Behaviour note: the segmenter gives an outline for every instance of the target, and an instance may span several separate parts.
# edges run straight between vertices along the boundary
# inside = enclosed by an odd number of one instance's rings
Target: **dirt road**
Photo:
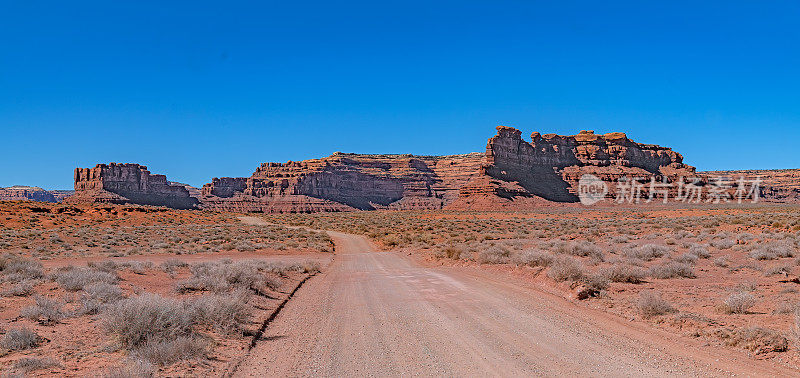
[[[336,259],[323,274],[307,282],[269,327],[263,338],[236,372],[236,376],[532,376],[747,376],[797,376],[798,371],[766,362],[753,360],[738,351],[699,346],[695,340],[668,334],[641,324],[627,322],[611,315],[580,306],[558,297],[519,287],[499,277],[482,276],[449,268],[430,268],[418,266],[403,256],[389,252],[375,252],[367,240],[360,236],[330,232],[337,245]]]

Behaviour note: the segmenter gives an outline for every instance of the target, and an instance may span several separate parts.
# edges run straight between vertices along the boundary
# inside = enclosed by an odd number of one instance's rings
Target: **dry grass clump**
[[[10,254],[5,254],[0,257],[0,282],[10,282],[17,283],[25,281],[35,280],[44,277],[43,267],[41,263],[37,261]]]
[[[84,314],[95,314],[99,313],[103,306],[120,300],[124,297],[122,291],[118,286],[102,282],[96,282],[86,286],[81,294],[80,300],[81,305],[77,312]]]
[[[668,301],[664,300],[659,292],[653,291],[642,291],[640,294],[635,306],[640,313],[647,318],[671,313],[677,311]]]
[[[646,274],[643,269],[627,264],[616,264],[611,266],[600,269],[599,274],[606,278],[612,282],[620,282],[638,284],[644,282]]]
[[[671,250],[669,247],[653,244],[646,244],[641,246],[629,249],[624,252],[624,255],[629,258],[642,260],[647,261],[651,261],[669,254]]]
[[[548,277],[560,282],[565,281],[576,281],[580,279],[584,276],[584,269],[581,263],[574,258],[566,256],[555,256],[547,273]]]
[[[218,331],[228,334],[233,334],[241,331],[241,326],[250,320],[251,315],[250,309],[247,305],[247,298],[248,292],[244,290],[239,290],[230,294],[222,295],[213,294],[201,296],[192,303],[192,308],[195,312],[195,321],[199,323],[211,325]]]
[[[510,252],[508,249],[498,246],[492,246],[488,248],[483,250],[478,253],[477,258],[478,262],[488,264],[501,264],[509,262]]]
[[[792,270],[792,266],[787,264],[781,265],[774,265],[766,268],[763,274],[766,276],[779,275],[786,275],[791,274]]]
[[[0,295],[5,296],[17,296],[24,297],[29,296],[33,294],[36,281],[30,280],[26,280],[15,284],[12,286],[3,290]]]
[[[38,321],[44,325],[49,325],[57,323],[69,315],[63,310],[64,303],[59,301],[42,296],[34,296],[35,305],[26,307],[21,310],[20,315],[31,320]]]
[[[198,263],[191,266],[192,277],[179,283],[177,287],[178,292],[184,293],[190,291],[211,291],[217,293],[227,292],[237,289],[248,289],[259,290],[263,288],[276,289],[283,283],[276,277],[271,277],[266,273],[283,274],[288,267],[252,260],[233,262],[226,260],[219,261]]]
[[[148,361],[139,359],[128,360],[123,366],[115,366],[106,370],[102,376],[104,378],[146,378],[153,377],[157,370],[155,366]]]
[[[728,256],[723,256],[716,258],[713,262],[714,265],[720,267],[727,267],[730,265]]]
[[[729,249],[736,245],[736,240],[735,240],[728,238],[722,238],[724,239],[720,239],[714,240],[710,242],[711,246],[712,246],[719,249]]]
[[[690,264],[673,261],[651,267],[649,270],[649,275],[654,278],[660,279],[683,278],[694,278],[696,277]]]
[[[775,260],[779,258],[785,258],[794,257],[796,254],[796,248],[787,242],[773,242],[764,245],[750,252],[749,256],[754,259],[759,260]]]
[[[14,328],[8,329],[0,340],[0,348],[17,351],[18,350],[24,350],[37,347],[41,342],[41,338],[33,331],[25,327],[21,327],[19,328]]]
[[[145,360],[157,365],[166,366],[176,362],[205,356],[209,348],[208,343],[201,339],[193,337],[179,336],[174,339],[157,341],[149,340],[130,352],[132,357]]]
[[[547,252],[539,250],[534,249],[532,250],[526,250],[518,254],[513,257],[514,263],[518,265],[523,265],[533,267],[547,267],[551,265],[554,259],[553,255]]]
[[[171,273],[175,271],[180,268],[184,268],[189,266],[189,264],[181,259],[172,258],[163,262],[160,266],[163,271],[167,273]]]
[[[755,354],[759,354],[773,352],[785,352],[788,348],[788,339],[778,331],[767,328],[759,327],[748,327],[750,328],[738,329],[731,331],[719,331],[718,336],[724,340],[726,345],[740,347],[751,351]]]
[[[562,242],[558,241],[553,247],[553,251],[560,254],[564,254],[582,257],[591,257],[597,259],[602,260],[603,254],[601,250],[594,244],[587,242],[576,243],[574,242]]]
[[[165,298],[155,294],[146,293],[137,297],[120,300],[104,307],[101,318],[105,329],[116,336],[118,342],[135,356],[160,365],[167,365],[179,360],[205,356],[209,346],[199,335],[200,327],[211,327],[225,333],[231,334],[241,331],[242,325],[249,321],[250,309],[247,305],[247,290],[240,290],[228,295],[205,295],[192,301]]]
[[[39,370],[49,369],[63,366],[59,362],[52,358],[48,357],[41,358],[37,357],[24,357],[14,362],[13,369],[17,372],[22,372],[27,373]]]
[[[750,308],[754,306],[756,302],[755,296],[745,291],[738,291],[733,293],[722,302],[721,307],[724,313],[733,314],[746,314]]]
[[[115,274],[91,268],[87,268],[70,266],[58,270],[53,276],[53,280],[59,284],[63,288],[68,291],[79,291],[89,284],[101,282],[110,284],[114,284],[119,280]]]
[[[187,302],[165,298],[155,294],[146,293],[139,296],[122,300],[106,308],[102,315],[102,323],[106,330],[116,335],[122,346],[129,348],[135,348],[149,341],[159,341],[170,340],[183,336],[193,335],[193,327],[194,315]]]

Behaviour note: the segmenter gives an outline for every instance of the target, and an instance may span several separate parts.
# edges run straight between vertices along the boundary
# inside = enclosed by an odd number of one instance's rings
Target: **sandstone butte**
[[[197,208],[198,200],[192,197],[185,186],[168,182],[165,175],[152,174],[148,171],[146,166],[128,163],[124,164],[111,163],[109,164],[99,164],[92,168],[76,168],[74,172],[74,184],[75,194],[67,198],[62,202],[69,203],[91,202],[98,203],[115,203],[119,204],[130,203],[146,205],[163,206],[179,209],[188,209]]]
[[[164,175],[151,175],[146,167],[135,164],[101,164],[93,168],[78,168],[75,172],[75,193],[66,202],[102,202],[159,205],[183,209],[196,207],[216,211],[282,213],[372,210],[434,210],[443,209],[464,210],[521,209],[577,203],[578,182],[583,174],[593,174],[613,188],[621,177],[653,177],[670,182],[683,178],[707,185],[709,175],[683,163],[683,156],[669,148],[633,142],[623,133],[596,134],[592,131],[583,131],[573,136],[533,133],[530,141],[523,140],[520,130],[499,125],[496,135],[488,140],[485,153],[443,156],[379,155],[335,153],[327,157],[294,162],[261,164],[250,177],[214,178],[202,187],[199,194],[189,192],[188,186],[169,182]],[[783,201],[800,200],[800,182],[792,182],[785,173],[763,190],[765,197]],[[677,189],[673,186],[668,195],[674,198]],[[648,195],[648,185],[644,184],[643,193]],[[614,192],[609,190],[608,198],[613,198]]]

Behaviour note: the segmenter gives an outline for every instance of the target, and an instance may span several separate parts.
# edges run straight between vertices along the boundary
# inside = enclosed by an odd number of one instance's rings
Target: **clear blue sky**
[[[138,162],[174,180],[199,186],[216,176],[249,176],[260,162],[295,160],[325,156],[333,152],[447,154],[483,151],[497,124],[519,127],[527,137],[532,131],[573,134],[582,129],[627,132],[634,140],[673,147],[700,169],[799,168],[798,147],[800,131],[800,1],[662,1],[584,1],[460,1],[278,2],[22,1],[0,0],[0,187],[23,183],[51,189],[72,187],[72,169],[102,162]]]

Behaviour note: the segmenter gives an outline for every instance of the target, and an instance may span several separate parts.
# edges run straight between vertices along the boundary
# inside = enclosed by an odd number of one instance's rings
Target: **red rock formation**
[[[480,154],[445,156],[382,155],[368,155],[337,153],[325,158],[283,163],[263,163],[250,178],[216,178],[202,187],[202,202],[205,209],[269,212],[302,212],[389,209],[440,209],[458,196],[458,189],[477,173],[482,158]]]
[[[197,199],[191,197],[189,192],[183,185],[171,185],[164,175],[151,174],[146,167],[136,164],[112,164],[99,164],[93,168],[76,168],[74,174],[75,194],[67,198],[64,202],[132,203],[146,205],[165,206],[180,209],[187,209],[194,208],[198,203]]]
[[[0,201],[25,201],[48,202],[57,202],[56,197],[51,193],[39,187],[19,186],[14,186],[6,188],[0,188]]]
[[[480,197],[495,197],[501,202],[517,198],[537,197],[556,202],[577,202],[578,181],[585,174],[593,174],[613,188],[621,177],[640,178],[648,182],[652,177],[672,183],[682,177],[699,178],[705,183],[704,179],[697,175],[694,168],[684,164],[682,155],[668,148],[632,142],[624,133],[595,134],[591,131],[583,131],[573,136],[563,136],[534,132],[531,136],[531,142],[524,141],[519,130],[499,125],[497,135],[489,139],[486,150],[484,163],[481,167],[482,174],[460,189],[461,198]],[[465,207],[466,200],[460,200],[453,207]],[[649,185],[645,185],[644,195],[649,194]],[[615,191],[609,191],[607,198],[613,198]],[[677,190],[676,186],[669,194],[674,197]]]

